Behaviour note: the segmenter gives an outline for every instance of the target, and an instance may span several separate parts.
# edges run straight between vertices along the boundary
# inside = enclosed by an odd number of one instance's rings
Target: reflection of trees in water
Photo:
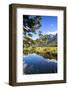
[[[26,67],[23,66],[24,68],[23,68],[24,74],[43,74],[43,73],[57,73],[57,66],[53,67],[52,69],[51,68],[48,69],[48,67],[46,67],[46,69],[45,68],[43,65],[42,67],[39,67],[32,64],[32,65],[27,64]],[[42,68],[43,66],[44,68]],[[25,64],[24,64],[25,65]],[[40,69],[41,68],[41,69]],[[46,69],[47,69],[47,70]]]
[[[36,53],[36,54],[44,57],[44,58],[55,59],[57,60],[57,54],[48,52],[46,53],[38,52],[34,50],[36,49],[32,49],[31,51],[28,50],[24,51],[25,56],[26,55]]]

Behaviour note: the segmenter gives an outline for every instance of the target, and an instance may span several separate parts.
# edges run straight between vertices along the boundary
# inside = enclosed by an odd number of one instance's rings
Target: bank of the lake
[[[42,56],[46,58],[49,58],[51,60],[52,59],[56,59],[57,61],[57,47],[45,47],[47,46],[43,47],[35,47],[29,46],[31,47],[25,47],[23,51],[25,55],[26,53],[26,55],[29,54],[35,53]]]

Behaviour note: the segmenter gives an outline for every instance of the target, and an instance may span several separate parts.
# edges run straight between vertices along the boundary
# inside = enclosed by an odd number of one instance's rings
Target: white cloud
[[[57,33],[57,31],[51,32],[49,31],[45,34],[53,34],[53,35]]]

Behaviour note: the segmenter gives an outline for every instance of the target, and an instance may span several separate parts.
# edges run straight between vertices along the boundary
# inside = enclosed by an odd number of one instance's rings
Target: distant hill
[[[46,34],[45,37],[49,40],[47,42],[39,43],[36,44],[36,46],[57,46],[57,34]]]
[[[57,34],[54,35],[50,34],[51,35],[46,35],[46,36],[48,39],[48,41],[46,45],[49,46],[57,46]]]

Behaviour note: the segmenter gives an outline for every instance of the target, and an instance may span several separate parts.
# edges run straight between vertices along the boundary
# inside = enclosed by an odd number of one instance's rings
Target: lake
[[[32,54],[24,55],[23,58],[23,68],[24,74],[42,74],[53,73],[57,73],[57,60],[45,58],[44,57],[34,53]]]

